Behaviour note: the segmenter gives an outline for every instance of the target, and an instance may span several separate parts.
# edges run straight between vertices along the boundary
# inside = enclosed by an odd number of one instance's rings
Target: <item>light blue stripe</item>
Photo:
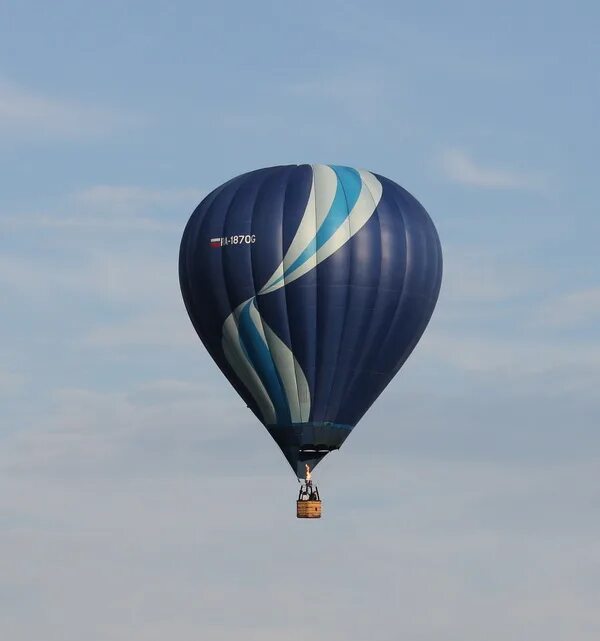
[[[359,173],[355,169],[341,166],[331,166],[337,177],[337,187],[333,202],[323,222],[316,235],[298,257],[272,285],[279,283],[287,276],[300,267],[316,253],[334,234],[345,221],[357,202],[362,186],[362,180]]]
[[[362,180],[358,171],[352,168],[343,166],[331,166],[337,175],[338,179],[342,184],[344,190],[347,203],[347,211],[350,213],[358,200],[362,187]]]
[[[291,414],[282,383],[268,347],[255,326],[250,315],[250,307],[253,303],[253,299],[245,305],[240,314],[239,321],[239,334],[241,344],[248,358],[266,389],[275,409],[278,424],[289,424],[291,420]]]

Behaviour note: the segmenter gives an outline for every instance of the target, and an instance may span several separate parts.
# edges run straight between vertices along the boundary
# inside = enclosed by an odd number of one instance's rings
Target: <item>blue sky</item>
[[[600,57],[600,11],[593,2],[271,2],[19,2],[0,5],[0,636],[16,641],[140,641],[205,639],[375,641],[459,639],[465,641],[596,640],[600,633],[600,536],[598,473],[600,445],[600,264],[597,247],[600,226],[596,199]],[[205,193],[243,170],[289,162],[322,162],[364,167],[397,181],[423,202],[438,227],[446,260],[441,298],[431,323],[413,356],[339,452],[317,469],[326,516],[319,524],[294,519],[295,482],[277,448],[218,372],[193,332],[180,299],[177,275],[178,244],[188,216]]]

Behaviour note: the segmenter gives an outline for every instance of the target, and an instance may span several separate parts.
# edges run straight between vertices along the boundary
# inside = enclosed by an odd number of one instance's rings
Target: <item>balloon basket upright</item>
[[[321,518],[322,504],[317,487],[312,485],[312,481],[308,480],[301,485],[297,502],[297,518],[307,519]]]

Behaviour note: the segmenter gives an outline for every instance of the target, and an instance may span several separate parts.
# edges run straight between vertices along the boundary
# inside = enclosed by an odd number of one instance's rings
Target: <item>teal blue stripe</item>
[[[339,181],[341,182],[344,190],[347,203],[347,209],[348,213],[352,211],[359,197],[362,187],[362,180],[358,171],[352,168],[343,166],[332,166],[330,167],[335,171]]]
[[[291,422],[291,415],[285,392],[280,378],[268,347],[255,326],[250,315],[250,306],[254,304],[252,300],[245,305],[240,314],[239,321],[239,331],[240,341],[249,360],[266,389],[275,409],[278,424]]]

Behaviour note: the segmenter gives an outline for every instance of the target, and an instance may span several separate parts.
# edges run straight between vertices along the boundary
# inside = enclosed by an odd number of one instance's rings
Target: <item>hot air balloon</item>
[[[221,371],[277,443],[298,479],[305,479],[298,501],[298,516],[311,503],[320,517],[320,497],[307,476],[329,452],[339,449],[357,423],[406,361],[426,328],[435,307],[442,279],[442,252],[436,229],[424,207],[407,191],[384,176],[344,166],[304,165],[266,167],[234,178],[211,192],[194,210],[185,229],[180,247],[179,274],[183,299],[196,332]]]

